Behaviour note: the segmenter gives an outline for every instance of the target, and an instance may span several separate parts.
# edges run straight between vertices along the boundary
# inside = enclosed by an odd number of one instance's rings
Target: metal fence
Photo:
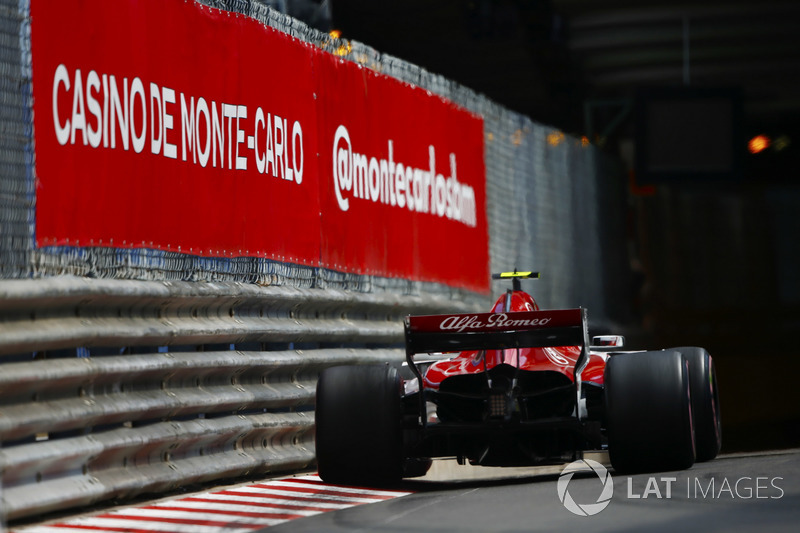
[[[170,491],[192,483],[308,468],[314,465],[313,416],[316,378],[321,369],[332,365],[383,362],[397,364],[404,359],[402,317],[410,313],[429,313],[449,306],[471,310],[469,306],[432,297],[407,297],[229,283],[145,282],[62,277],[39,280],[0,281],[0,434],[4,516],[11,520],[113,499],[123,499],[146,493]]]
[[[314,462],[313,435],[314,382],[320,369],[334,364],[400,360],[404,314],[482,309],[488,297],[441,285],[350,274],[254,258],[210,258],[154,250],[34,246],[35,199],[28,0],[0,1],[0,362],[0,458],[3,514],[13,520],[100,501],[174,489],[191,483],[310,467]],[[484,117],[491,270],[540,269],[545,277],[532,290],[542,305],[550,307],[586,306],[595,326],[624,319],[628,308],[624,189],[614,166],[589,145],[510,111],[445,78],[361,44],[332,38],[252,0],[207,0],[205,4],[246,14],[292,35],[381,72],[439,94]]]

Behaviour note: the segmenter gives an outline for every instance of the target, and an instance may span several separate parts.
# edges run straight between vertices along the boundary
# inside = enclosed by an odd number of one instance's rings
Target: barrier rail
[[[11,520],[152,492],[165,492],[194,483],[312,467],[314,462],[313,417],[315,383],[320,370],[331,365],[402,361],[403,315],[474,306],[449,299],[249,285],[233,283],[147,282],[63,278],[0,281],[0,427],[3,512]]]

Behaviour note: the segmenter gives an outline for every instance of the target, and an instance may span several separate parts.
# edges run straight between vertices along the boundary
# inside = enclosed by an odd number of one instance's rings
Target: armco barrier
[[[450,300],[386,294],[356,294],[339,291],[217,283],[114,281],[64,277],[48,279],[0,281],[0,427],[3,513],[11,520],[147,493],[169,491],[193,483],[307,468],[314,465],[313,416],[315,382],[320,369],[337,364],[402,361],[402,317],[409,313],[427,313],[445,309],[472,309],[471,305]]]

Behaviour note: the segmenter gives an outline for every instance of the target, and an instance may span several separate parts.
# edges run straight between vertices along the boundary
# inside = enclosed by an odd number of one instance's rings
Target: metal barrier
[[[314,466],[313,417],[315,383],[320,369],[338,364],[402,361],[402,317],[409,313],[426,313],[455,308],[474,309],[473,305],[442,298],[348,293],[341,291],[268,287],[234,283],[148,282],[101,280],[68,277],[38,280],[0,281],[0,427],[3,512],[11,520],[152,492],[166,492],[190,484],[272,472],[300,470]]]

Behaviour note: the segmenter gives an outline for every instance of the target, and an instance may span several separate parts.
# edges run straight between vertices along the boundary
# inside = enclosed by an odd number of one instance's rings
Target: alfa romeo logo
[[[607,507],[610,502],[613,495],[613,480],[604,466],[598,462],[588,459],[584,459],[569,463],[561,473],[557,485],[557,491],[559,499],[568,511],[580,516],[592,516],[598,514]],[[568,491],[568,486],[575,472],[580,471],[585,471],[586,467],[590,468],[598,477],[602,483],[602,489],[595,503],[588,503],[580,504],[575,501]]]

